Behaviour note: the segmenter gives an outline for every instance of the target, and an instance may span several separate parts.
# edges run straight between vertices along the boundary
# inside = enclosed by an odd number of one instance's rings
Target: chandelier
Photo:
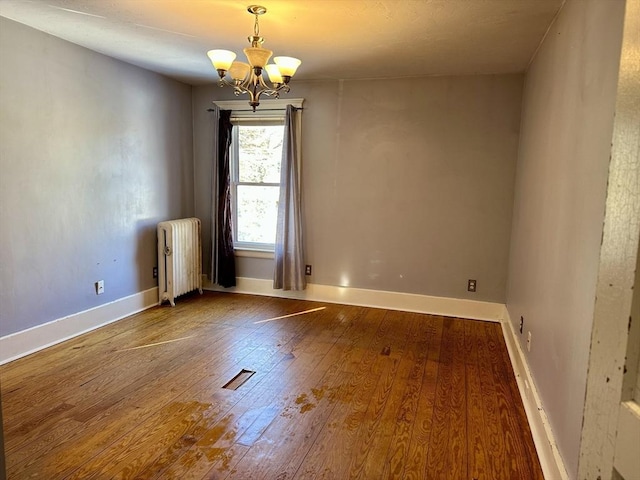
[[[235,61],[236,53],[226,50],[211,50],[206,53],[210,59],[220,78],[219,87],[233,86],[235,95],[248,94],[249,98],[249,103],[254,112],[259,104],[261,95],[279,97],[280,92],[290,92],[289,83],[301,62],[298,58],[280,56],[274,57],[274,64],[267,64],[273,52],[262,47],[264,40],[260,35],[258,17],[265,14],[267,10],[264,6],[252,5],[247,8],[248,12],[255,15],[254,33],[247,38],[251,45],[243,50],[249,63]],[[267,72],[271,85],[267,85],[263,73],[263,69]],[[224,78],[227,73],[231,78],[231,82]]]

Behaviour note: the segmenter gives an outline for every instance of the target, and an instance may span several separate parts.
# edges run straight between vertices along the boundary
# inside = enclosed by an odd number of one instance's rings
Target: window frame
[[[281,182],[252,182],[240,181],[239,130],[239,126],[282,126],[284,136],[284,122],[285,118],[283,113],[279,111],[280,115],[274,115],[267,117],[262,117],[234,116],[232,112],[231,122],[234,127],[232,130],[232,139],[230,149],[230,173],[231,205],[233,221],[233,238],[234,250],[238,251],[257,252],[264,252],[273,253],[275,250],[275,238],[274,243],[254,242],[238,241],[238,212],[237,203],[239,186],[255,186],[278,187],[278,192],[281,185]]]
[[[232,110],[231,121],[244,119],[261,120],[279,118],[284,119],[287,105],[291,105],[296,108],[303,109],[304,98],[296,98],[282,99],[278,98],[274,99],[263,100],[255,113],[246,100],[217,100],[212,102],[221,110]],[[234,250],[237,257],[274,258],[275,244],[266,250],[258,248],[256,243],[251,242],[247,242],[248,246],[240,246],[236,244],[237,232],[237,217],[236,208],[232,205],[232,210],[234,229]],[[234,203],[237,196],[232,193],[232,204]]]

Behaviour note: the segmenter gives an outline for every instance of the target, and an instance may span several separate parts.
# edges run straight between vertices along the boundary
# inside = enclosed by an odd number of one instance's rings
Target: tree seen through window
[[[283,125],[244,125],[240,124],[233,127],[238,130],[234,138],[235,151],[233,155],[234,170],[232,182],[233,186],[235,227],[235,241],[238,246],[266,248],[273,247],[276,229],[283,137]]]

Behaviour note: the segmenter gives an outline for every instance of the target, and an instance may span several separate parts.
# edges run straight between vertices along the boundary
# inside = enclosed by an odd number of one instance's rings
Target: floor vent
[[[256,372],[251,370],[242,369],[239,373],[223,386],[222,388],[236,390],[246,382]]]

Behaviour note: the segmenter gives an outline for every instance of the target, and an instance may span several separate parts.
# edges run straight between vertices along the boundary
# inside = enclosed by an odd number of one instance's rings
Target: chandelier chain
[[[259,22],[258,17],[259,19],[259,14],[256,13],[255,16],[254,32],[254,36],[259,36]]]

